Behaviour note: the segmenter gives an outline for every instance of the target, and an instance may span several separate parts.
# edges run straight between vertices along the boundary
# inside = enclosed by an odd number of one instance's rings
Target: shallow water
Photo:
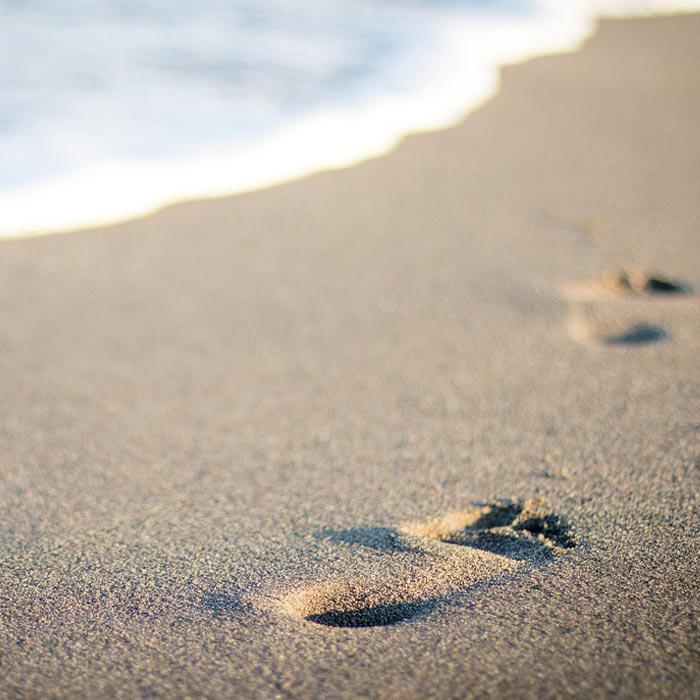
[[[675,3],[573,0],[203,0],[199,2],[114,0],[0,0],[0,235],[20,235],[94,225],[139,215],[178,200],[250,190],[324,169],[343,166],[389,150],[405,133],[439,128],[457,120],[497,91],[499,66],[543,53],[574,49],[593,31],[597,13],[700,7],[700,2]]]

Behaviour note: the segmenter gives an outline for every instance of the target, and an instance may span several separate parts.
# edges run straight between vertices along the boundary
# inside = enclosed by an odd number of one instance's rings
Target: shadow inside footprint
[[[667,332],[660,327],[647,324],[637,324],[626,331],[618,335],[611,335],[603,338],[604,343],[610,345],[643,345],[661,341],[667,337]]]
[[[516,531],[527,532],[532,535],[541,536],[547,541],[552,543],[557,547],[564,549],[569,549],[575,547],[575,542],[569,532],[569,527],[567,521],[561,516],[552,513],[542,516],[530,517],[529,513],[525,512],[525,520],[521,516],[512,527]]]
[[[392,625],[402,621],[414,618],[420,614],[427,613],[434,605],[428,601],[419,603],[401,603],[390,605],[378,605],[370,607],[345,610],[330,610],[306,616],[304,619],[317,624],[334,627],[355,628],[361,628]]]
[[[656,294],[686,294],[690,292],[689,286],[672,280],[656,276],[650,276],[645,280],[644,289],[647,293]]]

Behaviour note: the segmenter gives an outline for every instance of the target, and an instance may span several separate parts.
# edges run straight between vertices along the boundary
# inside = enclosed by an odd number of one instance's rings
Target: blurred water
[[[577,0],[198,0],[0,0],[0,233],[17,234],[87,225],[136,215],[178,199],[245,190],[351,162],[389,149],[404,132],[444,126],[490,95],[496,87],[498,65],[543,52],[572,48],[590,32],[597,11],[647,9],[652,2]]]

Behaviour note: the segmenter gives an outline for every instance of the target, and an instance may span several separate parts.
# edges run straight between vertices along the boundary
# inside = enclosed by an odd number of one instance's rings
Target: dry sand
[[[236,198],[177,206],[146,219],[98,231],[1,244],[0,264],[1,461],[0,694],[3,698],[700,698],[700,304],[693,290],[700,290],[700,16],[608,22],[580,54],[540,59],[505,71],[503,90],[495,100],[454,130],[409,138],[394,154],[351,169]]]

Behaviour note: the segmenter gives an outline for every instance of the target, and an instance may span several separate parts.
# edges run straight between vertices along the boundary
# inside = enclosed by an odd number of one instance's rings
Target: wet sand
[[[700,298],[700,15],[606,22],[581,53],[535,60],[506,70],[499,96],[453,130],[408,138],[391,156],[245,196],[179,205],[148,218],[96,231],[0,243],[0,386],[5,405],[0,418],[0,698],[683,698],[700,697]]]

